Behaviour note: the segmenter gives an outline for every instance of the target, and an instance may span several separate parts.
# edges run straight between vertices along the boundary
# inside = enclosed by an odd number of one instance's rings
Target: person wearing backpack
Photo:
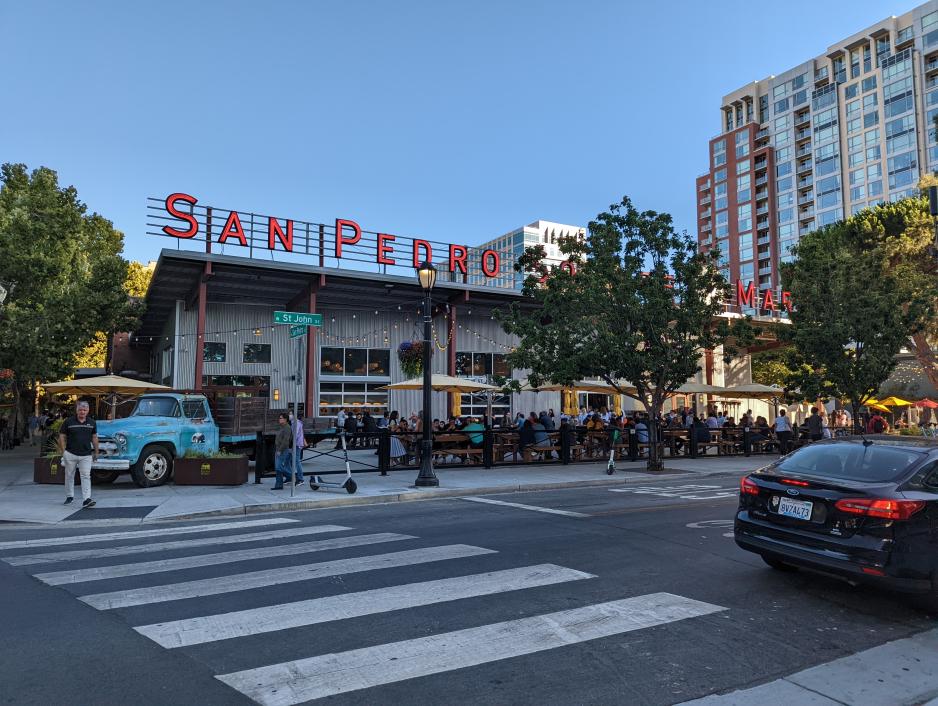
[[[889,428],[889,426],[885,419],[877,412],[870,419],[867,426],[867,433],[880,434],[887,432]]]

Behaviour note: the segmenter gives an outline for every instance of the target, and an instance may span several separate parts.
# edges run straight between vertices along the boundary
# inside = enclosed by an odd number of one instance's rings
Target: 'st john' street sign
[[[322,314],[297,312],[274,311],[274,323],[279,324],[283,324],[322,327]]]

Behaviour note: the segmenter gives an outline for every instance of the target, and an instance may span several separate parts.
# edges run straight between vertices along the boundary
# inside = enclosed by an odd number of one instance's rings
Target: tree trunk
[[[860,405],[858,404],[857,400],[851,398],[851,408],[853,416],[854,434],[862,434],[865,430],[862,428],[859,417],[859,409]]]
[[[647,427],[648,427],[649,452],[646,468],[648,472],[655,473],[663,471],[663,460],[659,453],[660,449],[657,440],[657,419],[661,405],[653,403],[650,409],[646,405],[646,412],[648,415]]]
[[[913,347],[918,361],[922,367],[929,381],[934,388],[938,391],[938,362],[934,352],[928,342],[924,333],[918,333],[912,336]]]

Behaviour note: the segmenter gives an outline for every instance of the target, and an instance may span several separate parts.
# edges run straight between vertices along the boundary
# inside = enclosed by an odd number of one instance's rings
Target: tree
[[[619,393],[641,402],[652,423],[660,414],[666,397],[700,370],[699,361],[704,352],[727,344],[732,333],[742,344],[753,338],[748,319],[739,320],[733,329],[724,321],[715,323],[730,289],[718,270],[717,252],[700,253],[686,233],[676,233],[669,214],[636,210],[627,196],[591,222],[585,240],[566,239],[559,246],[573,266],[549,270],[542,262],[543,247],[529,248],[515,265],[517,270],[530,272],[522,288],[526,301],[498,312],[505,331],[520,338],[519,346],[507,357],[512,368],[528,369],[531,384],[551,383],[569,385],[585,378],[601,378]],[[652,443],[648,463],[649,471],[662,469],[658,447]],[[728,345],[725,350],[729,357],[734,352]]]
[[[923,203],[919,198],[884,204],[805,235],[794,248],[795,261],[782,265],[783,282],[795,301],[790,338],[810,368],[801,370],[801,392],[807,395],[827,394],[850,399],[856,421],[858,408],[874,395],[895,366],[895,357],[912,336],[919,334],[934,311],[936,285],[926,277],[916,261]]]
[[[792,378],[797,375],[799,364],[795,357],[793,348],[780,348],[751,354],[751,368],[752,382],[784,388],[789,386]]]
[[[23,164],[4,164],[0,170],[0,280],[10,293],[0,314],[0,368],[10,368],[15,372],[17,403],[24,389],[34,391],[37,381],[61,377],[73,372],[75,354],[91,342],[97,331],[131,330],[138,308],[130,304],[123,288],[128,265],[121,256],[123,236],[107,219],[95,213],[88,214],[74,187],[59,187],[57,173],[43,166],[29,173]]]

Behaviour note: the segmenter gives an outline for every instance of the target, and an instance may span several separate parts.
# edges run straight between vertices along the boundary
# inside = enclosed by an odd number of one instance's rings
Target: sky
[[[832,43],[890,15],[910,11],[915,0],[800,0],[755,4],[742,0],[643,2],[474,0],[470,2],[251,1],[67,2],[0,0],[0,161],[56,169],[62,184],[74,185],[83,201],[125,233],[125,254],[134,260],[155,260],[167,239],[145,234],[146,199],[183,190],[208,205],[324,223],[349,217],[368,230],[474,245],[539,219],[581,226],[627,194],[639,209],[671,212],[678,228],[695,231],[695,176],[706,171],[707,140],[720,132],[720,98],[746,83],[784,71],[824,51]]]

